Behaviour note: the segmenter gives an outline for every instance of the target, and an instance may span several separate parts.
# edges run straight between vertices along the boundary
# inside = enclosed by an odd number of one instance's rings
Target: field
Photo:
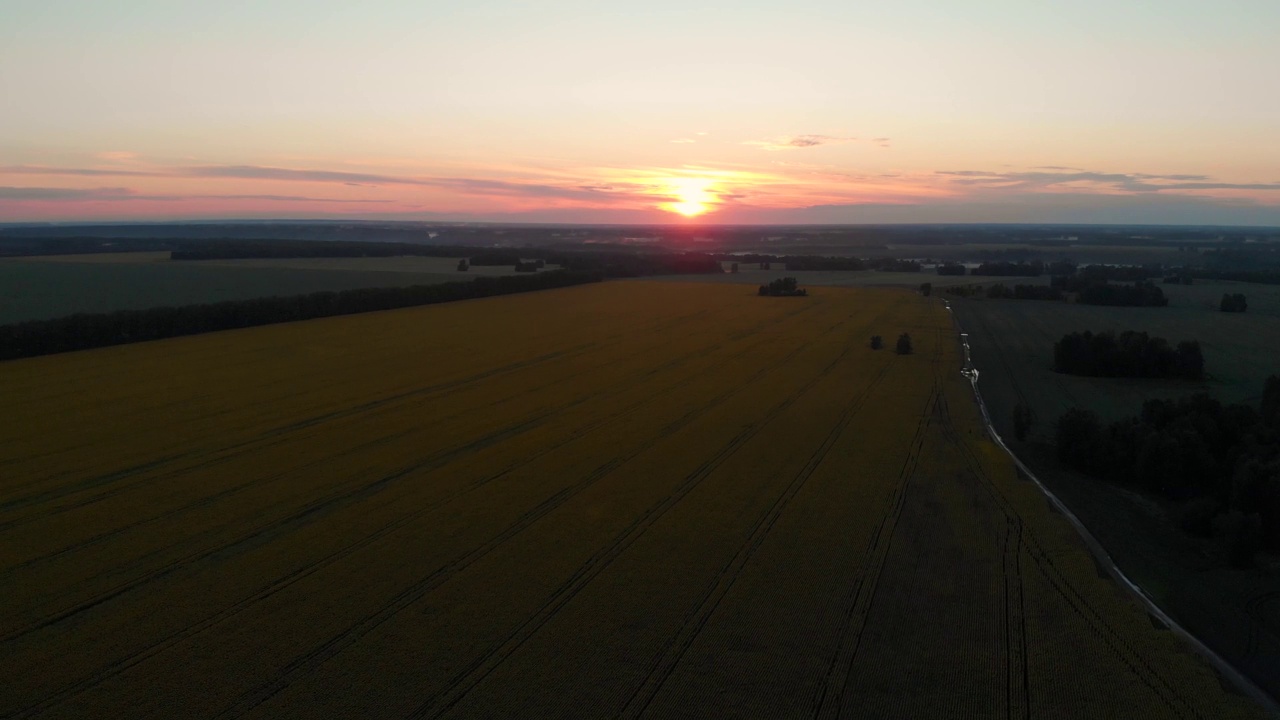
[[[1028,442],[1016,447],[1103,543],[1118,564],[1178,620],[1274,694],[1280,692],[1280,573],[1274,559],[1262,559],[1271,570],[1242,572],[1223,568],[1213,542],[1190,538],[1176,528],[1182,507],[1060,470],[1051,449],[1055,420],[1069,407],[1087,407],[1110,421],[1139,413],[1143,400],[1206,392],[1223,401],[1257,404],[1265,377],[1280,372],[1274,360],[1280,349],[1280,287],[1224,282],[1198,282],[1192,286],[1162,286],[1171,301],[1168,308],[1116,308],[1014,300],[949,300],[959,321],[970,336],[975,366],[981,371],[979,385],[1000,433],[1011,440],[1013,405],[1024,401],[1037,416]],[[1144,330],[1172,341],[1195,338],[1202,343],[1208,377],[1205,382],[1088,378],[1056,374],[1052,370],[1053,343],[1070,331]],[[1247,294],[1250,309],[1244,315],[1217,312],[1217,302],[1224,292]]]
[[[416,257],[195,261],[168,261],[168,254],[147,252],[1,259],[0,264],[0,324],[51,318],[80,313],[204,303],[372,287],[390,287],[467,280],[480,275],[513,274],[511,267],[476,267],[465,273],[456,271],[457,259]]]
[[[1071,529],[983,434],[961,366],[951,319],[940,301],[897,290],[814,289],[808,298],[765,299],[736,284],[615,282],[530,294],[248,329],[5,363],[0,378],[7,411],[0,419],[0,715],[8,717],[614,717],[1260,717],[1257,707],[1224,688],[1210,668],[1102,574]],[[868,350],[868,336],[911,333],[914,355]]]
[[[1138,412],[1144,399],[1182,395],[1204,390],[1225,402],[1258,402],[1265,378],[1279,371],[1274,360],[1280,347],[1280,286],[1201,281],[1191,286],[1161,285],[1171,304],[1165,308],[1102,307],[1053,302],[948,298],[970,339],[977,367],[991,372],[990,382],[983,381],[984,396],[991,406],[997,426],[1007,430],[1018,394],[1035,409],[1043,420],[1039,428],[1043,438],[1051,434],[1051,422],[1071,406],[1092,407],[1111,420]],[[1171,341],[1200,340],[1209,378],[1203,383],[1081,378],[1053,373],[1053,344],[1065,334],[1080,330],[1146,331]],[[1218,312],[1218,303],[1223,293],[1245,293],[1250,307],[1244,314]],[[970,278],[986,286],[998,280],[1008,285],[1044,279],[1008,278]]]

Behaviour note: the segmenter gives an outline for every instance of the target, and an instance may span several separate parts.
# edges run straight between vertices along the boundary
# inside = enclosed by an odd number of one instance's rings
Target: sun
[[[700,202],[686,200],[676,203],[672,203],[668,206],[676,212],[686,217],[694,217],[705,213],[708,209],[706,205]]]
[[[690,218],[704,214],[710,210],[715,201],[715,195],[711,190],[712,180],[705,178],[671,178],[666,181],[666,192],[669,196],[679,199],[675,202],[670,202],[662,205],[663,209],[680,214],[685,217]]]

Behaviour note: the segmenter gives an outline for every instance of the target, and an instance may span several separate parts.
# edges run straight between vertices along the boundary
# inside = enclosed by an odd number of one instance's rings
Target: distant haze
[[[1280,3],[1273,0],[1086,0],[1044,4],[1003,0],[903,0],[891,3],[654,0],[644,3],[276,0],[267,4],[178,0],[5,2],[0,23],[0,221],[153,220],[243,218],[334,218],[649,223],[799,223],[1002,222],[1280,225]]]

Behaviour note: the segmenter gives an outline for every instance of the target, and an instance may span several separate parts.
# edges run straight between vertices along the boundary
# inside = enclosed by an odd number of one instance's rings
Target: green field
[[[1254,718],[1259,708],[1224,688],[1210,667],[1101,572],[1071,527],[983,433],[943,303],[904,291],[818,288],[807,298],[760,298],[740,284],[613,282],[522,295],[245,329],[0,364],[0,472],[0,715],[8,717],[997,717]],[[911,333],[914,355],[869,350],[869,336]]]
[[[364,258],[202,261],[168,261],[163,253],[129,253],[113,255],[7,259],[0,260],[0,324],[57,317],[78,313],[171,306],[374,287],[392,287],[465,280],[481,275],[512,274],[512,267],[477,267],[466,273],[456,271],[457,258]]]
[[[1191,538],[1177,529],[1181,506],[1061,470],[1052,452],[1053,423],[1069,407],[1090,408],[1109,421],[1139,413],[1143,400],[1206,392],[1223,401],[1257,404],[1265,378],[1280,371],[1280,287],[1219,282],[1198,282],[1192,286],[1162,286],[1171,301],[1168,308],[1114,308],[1039,301],[949,299],[958,321],[969,336],[975,366],[980,370],[979,386],[999,431],[1095,534],[1122,568],[1178,620],[1274,694],[1280,693],[1280,566],[1274,558],[1263,558],[1256,572],[1224,569],[1216,542]],[[1194,338],[1202,343],[1208,379],[1203,382],[1075,377],[1052,372],[1053,344],[1065,333],[1086,330],[1140,330],[1176,341]],[[1024,401],[1037,418],[1027,443],[1015,443],[1012,428],[1013,406]],[[1244,292],[1250,302],[1246,314],[1221,313],[1215,308],[1223,292]],[[1025,281],[1006,278],[1006,285]]]

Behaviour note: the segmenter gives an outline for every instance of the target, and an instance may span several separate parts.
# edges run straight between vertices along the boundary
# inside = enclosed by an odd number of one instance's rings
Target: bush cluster
[[[1224,294],[1220,303],[1220,311],[1224,312],[1243,313],[1247,311],[1247,300],[1245,295],[1241,294]]]
[[[1199,535],[1217,535],[1227,537],[1232,561],[1246,564],[1258,548],[1280,553],[1280,378],[1273,376],[1266,381],[1260,409],[1245,405],[1224,405],[1202,393],[1178,400],[1152,400],[1145,402],[1140,415],[1103,426],[1094,412],[1072,408],[1058,420],[1056,428],[1057,453],[1064,465],[1118,484],[1133,486],[1187,503],[1180,523],[1187,532]]]
[[[1056,371],[1068,374],[1098,377],[1128,377],[1202,379],[1204,375],[1204,362],[1199,343],[1195,341],[1182,341],[1173,349],[1164,338],[1152,337],[1145,332],[1125,331],[1118,336],[1110,332],[1093,333],[1086,331],[1067,334],[1054,345],[1054,367]]]
[[[763,296],[786,297],[801,297],[807,295],[807,291],[803,288],[799,288],[796,278],[792,277],[784,277],[770,282],[766,285],[759,286],[758,295]]]

